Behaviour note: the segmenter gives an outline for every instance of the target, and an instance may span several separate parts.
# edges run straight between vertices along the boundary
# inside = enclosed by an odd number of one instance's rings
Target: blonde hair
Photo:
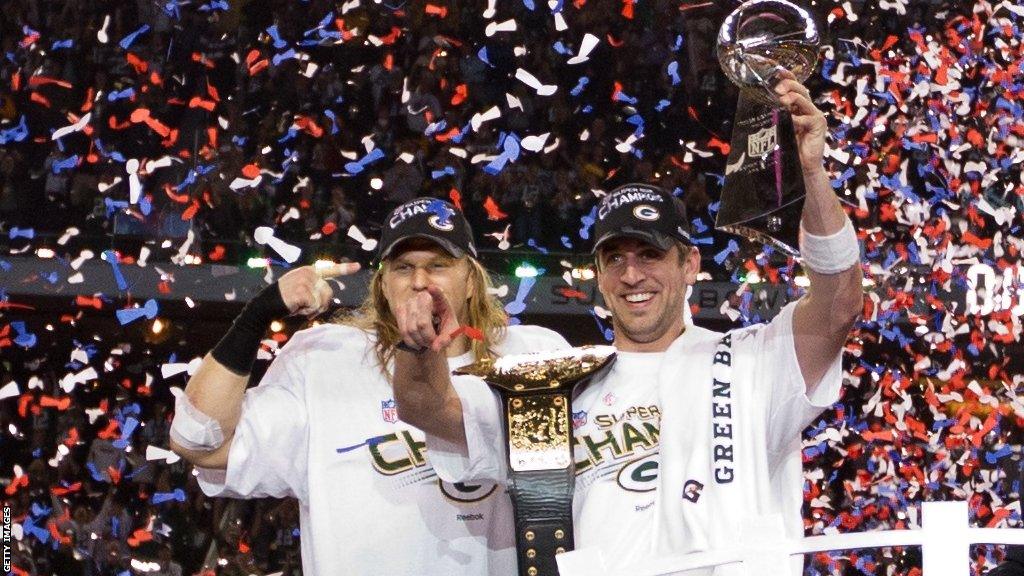
[[[375,355],[383,374],[390,381],[391,375],[388,369],[394,357],[397,343],[401,340],[396,321],[384,292],[383,279],[388,264],[386,260],[374,273],[370,281],[367,297],[357,309],[350,311],[341,311],[333,317],[332,321],[376,334]],[[464,256],[456,261],[468,264],[472,287],[468,298],[465,322],[468,326],[478,329],[483,335],[483,340],[469,339],[473,360],[478,361],[493,357],[496,344],[503,338],[508,321],[507,315],[500,301],[488,292],[493,283],[488,273],[475,258]]]

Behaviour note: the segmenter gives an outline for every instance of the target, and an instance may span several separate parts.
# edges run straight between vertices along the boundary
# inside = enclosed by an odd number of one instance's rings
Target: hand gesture
[[[778,75],[781,79],[774,88],[781,104],[788,109],[792,116],[801,163],[805,171],[821,170],[826,136],[828,131],[827,122],[822,112],[814,105],[808,89],[804,86],[788,71],[780,70]]]
[[[451,336],[459,326],[454,310],[443,291],[435,285],[428,285],[425,290],[416,292],[409,300],[399,306],[395,312],[396,319],[400,335],[405,344],[416,349],[428,348],[435,352],[443,351],[452,340]]]
[[[297,313],[306,316],[314,316],[323,312],[328,308],[333,294],[331,287],[326,280],[341,276],[353,274],[361,268],[358,262],[351,262],[331,265],[327,267],[304,266],[288,272],[279,279],[278,283],[282,298],[290,314]]]

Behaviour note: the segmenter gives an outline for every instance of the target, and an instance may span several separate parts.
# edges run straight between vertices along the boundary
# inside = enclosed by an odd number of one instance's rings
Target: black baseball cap
[[[376,259],[378,263],[388,258],[399,243],[412,238],[423,238],[435,242],[456,259],[466,254],[476,257],[477,253],[472,237],[470,226],[461,212],[456,210],[452,204],[438,198],[424,197],[415,199],[399,206],[392,210],[384,221]]]
[[[613,238],[627,237],[642,240],[663,250],[669,250],[676,240],[692,246],[689,222],[683,202],[662,188],[648,184],[633,183],[619,186],[602,198],[597,207],[597,216],[594,228],[595,238],[593,253],[596,253],[601,244]]]

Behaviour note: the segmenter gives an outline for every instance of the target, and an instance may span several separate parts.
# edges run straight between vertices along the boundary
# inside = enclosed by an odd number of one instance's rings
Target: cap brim
[[[613,239],[620,238],[630,238],[639,240],[645,242],[665,251],[669,250],[674,245],[675,239],[669,236],[653,230],[640,230],[632,228],[624,228],[608,232],[596,240],[591,254],[596,254],[600,246]]]
[[[454,258],[460,258],[466,254],[464,250],[456,245],[446,238],[433,235],[420,233],[404,236],[394,241],[380,250],[376,260],[379,263],[390,257],[397,247],[404,242],[413,239],[424,239],[434,242]]]

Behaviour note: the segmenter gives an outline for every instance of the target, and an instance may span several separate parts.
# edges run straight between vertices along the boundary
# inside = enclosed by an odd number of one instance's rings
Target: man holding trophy
[[[800,433],[821,411],[838,400],[841,383],[841,354],[849,332],[862,309],[860,251],[854,230],[833,191],[823,165],[827,122],[791,69],[807,49],[787,49],[788,30],[797,29],[798,45],[808,41],[813,23],[803,10],[780,0],[752,0],[727,19],[722,33],[738,62],[739,79],[754,78],[746,99],[757,104],[738,113],[756,117],[749,130],[738,130],[733,141],[732,173],[745,175],[741,183],[770,185],[733,196],[723,192],[722,213],[739,216],[718,225],[798,253],[811,285],[804,296],[784,308],[770,323],[717,334],[684,321],[687,289],[697,281],[701,258],[689,235],[689,222],[682,203],[664,190],[645,184],[625,184],[607,194],[598,205],[594,253],[599,289],[613,316],[615,359],[609,370],[607,351],[502,358],[506,365],[476,372],[486,377],[450,376],[439,356],[446,339],[433,320],[451,315],[444,298],[423,299],[398,322],[404,343],[423,352],[398,355],[395,385],[400,418],[424,430],[437,473],[446,481],[507,480],[516,508],[520,575],[556,574],[550,555],[577,548],[572,560],[626,575],[634,564],[653,555],[690,553],[734,546],[752,518],[776,515],[788,538],[803,536]],[[561,459],[531,470],[514,435],[518,420],[509,390],[564,386],[551,367],[574,361],[589,384],[558,399],[558,406],[572,406],[573,463],[564,479]],[[685,572],[721,576],[744,574],[742,566],[734,565]],[[795,227],[785,219],[792,206],[803,206],[797,221],[798,251],[787,234]],[[566,485],[572,502],[568,539],[564,519]],[[796,166],[799,183],[782,181],[791,171]],[[793,575],[800,574],[800,557],[790,567]],[[749,205],[728,206],[738,197]],[[544,526],[558,526],[551,538]],[[487,382],[503,390],[493,394]]]

